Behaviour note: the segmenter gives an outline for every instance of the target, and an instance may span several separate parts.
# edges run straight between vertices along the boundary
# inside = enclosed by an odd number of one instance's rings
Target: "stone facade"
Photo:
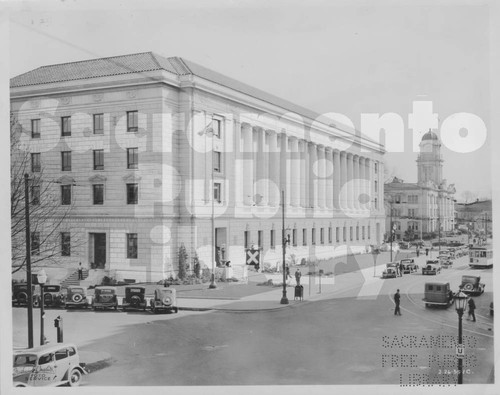
[[[71,256],[63,258],[63,265],[75,268],[79,261],[86,267],[102,270],[119,278],[155,281],[176,274],[179,245],[185,245],[191,262],[196,252],[203,267],[229,260],[237,275],[245,265],[245,248],[252,245],[261,247],[262,262],[273,266],[281,262],[282,226],[281,191],[285,197],[285,226],[291,242],[286,251],[298,260],[328,258],[348,251],[364,251],[372,244],[379,244],[386,229],[383,201],[383,148],[370,140],[356,138],[354,131],[346,131],[313,116],[306,110],[178,58],[164,58],[148,53],[47,67],[11,79],[11,108],[22,128],[22,138],[29,153],[40,153],[44,179],[54,182],[53,193],[62,194],[62,184],[71,188],[71,212],[63,226],[71,235]],[[71,117],[71,135],[62,136],[62,117]],[[40,119],[40,137],[33,138],[30,128],[34,119]],[[62,152],[71,152],[71,168],[62,169]],[[136,60],[146,63],[154,58],[157,69],[138,66]],[[129,72],[112,72],[117,63]],[[79,78],[82,66],[91,76]],[[61,80],[51,76],[60,74],[67,76]]]

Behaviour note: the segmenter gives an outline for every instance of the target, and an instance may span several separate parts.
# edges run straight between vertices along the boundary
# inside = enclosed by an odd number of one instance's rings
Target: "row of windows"
[[[139,159],[138,147],[132,148],[127,148],[127,169],[138,169]],[[102,148],[97,150],[93,150],[93,170],[104,170],[104,151]],[[72,171],[72,151],[61,151],[61,171]],[[31,153],[31,172],[41,172],[41,153]]]
[[[418,202],[418,195],[408,195],[408,203],[413,204],[417,204]],[[394,202],[398,204],[402,203],[406,203],[404,202],[402,202],[402,195],[398,194],[394,196]]]
[[[360,239],[360,228],[361,230],[361,239],[365,240],[366,235],[368,240],[370,239],[370,226],[368,225],[367,227],[363,226],[349,227],[349,240],[354,242],[354,231],[355,233],[355,239],[359,241]],[[333,230],[332,226],[327,228],[319,228],[319,244],[324,245],[326,242],[326,232],[328,239],[328,244],[333,244]],[[347,227],[335,227],[335,233],[336,243],[340,242],[340,234],[342,230],[342,238],[345,243],[347,240]],[[244,242],[245,248],[251,248],[253,243],[250,231],[244,231]],[[290,243],[294,246],[298,246],[297,229],[293,229],[291,233],[291,241],[289,236],[286,242]],[[276,230],[270,230],[269,239],[271,249],[274,249],[276,245]],[[262,248],[264,241],[264,231],[260,230],[257,233],[257,246]],[[317,228],[311,228],[311,245],[317,245]],[[302,245],[306,247],[308,236],[308,228],[302,228]],[[364,233],[366,229],[368,233]]]
[[[138,204],[139,188],[137,183],[127,183],[126,186],[126,196],[127,204]],[[92,184],[92,200],[94,205],[104,205],[104,184]],[[61,205],[71,205],[72,201],[72,185],[61,185]],[[31,187],[31,205],[40,205],[40,186],[36,185]]]
[[[127,111],[127,132],[131,132],[133,133],[138,132],[138,111]],[[104,114],[100,113],[98,114],[93,114],[93,134],[104,134]],[[71,116],[61,117],[61,136],[71,136]],[[31,138],[40,138],[41,136],[40,119],[31,119]],[[222,119],[218,119],[214,118],[210,125],[210,130],[213,135],[220,138],[222,125]]]
[[[418,224],[417,222],[409,222],[408,225],[407,229],[410,230],[417,230],[419,229]],[[401,223],[398,221],[394,221],[393,224],[394,227],[395,225],[396,230],[400,231],[401,229]]]
[[[138,255],[138,240],[137,233],[126,233],[126,243],[127,259],[137,259]],[[60,246],[61,256],[65,256],[67,257],[71,256],[71,237],[70,232],[60,232]],[[31,255],[40,255],[40,232],[31,232]]]

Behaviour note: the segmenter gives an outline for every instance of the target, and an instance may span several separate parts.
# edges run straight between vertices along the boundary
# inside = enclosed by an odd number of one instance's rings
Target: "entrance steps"
[[[78,270],[77,270],[70,272],[70,274],[59,283],[64,287],[81,285],[79,280],[78,279]],[[88,269],[83,269],[83,278],[84,280],[88,277],[89,273]]]

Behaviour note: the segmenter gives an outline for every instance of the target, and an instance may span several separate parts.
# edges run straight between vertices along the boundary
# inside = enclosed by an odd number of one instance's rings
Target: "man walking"
[[[297,286],[300,286],[301,273],[299,269],[297,269],[295,273],[296,283]]]
[[[78,280],[83,280],[83,270],[81,262],[79,263],[78,272]]]
[[[472,317],[472,321],[475,322],[476,322],[475,312],[476,306],[474,301],[471,297],[468,302],[468,318],[469,320],[471,316]]]
[[[394,314],[394,315],[398,315],[401,316],[400,307],[400,292],[398,288],[397,291],[394,296],[395,307]]]

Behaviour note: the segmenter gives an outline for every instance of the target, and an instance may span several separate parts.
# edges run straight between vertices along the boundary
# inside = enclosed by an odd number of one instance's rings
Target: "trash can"
[[[294,299],[295,301],[298,297],[299,300],[303,300],[303,286],[301,285],[297,285],[296,287],[295,285],[295,290]]]

